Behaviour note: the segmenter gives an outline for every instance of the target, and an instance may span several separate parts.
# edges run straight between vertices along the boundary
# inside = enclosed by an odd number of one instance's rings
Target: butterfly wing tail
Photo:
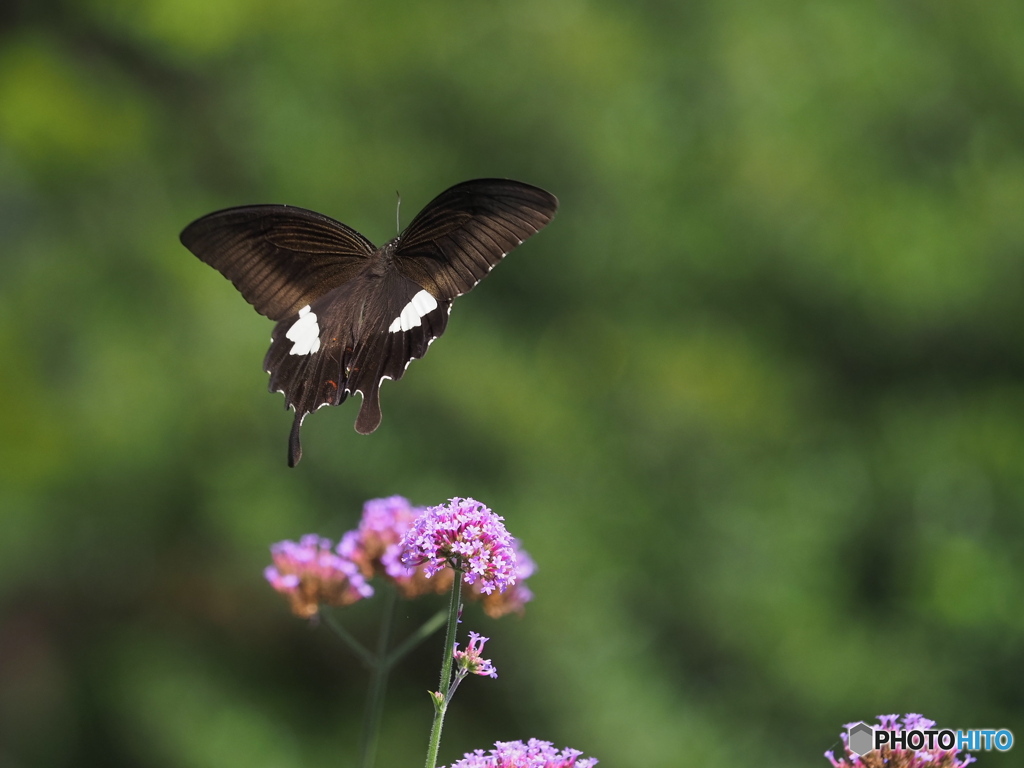
[[[289,440],[288,463],[288,467],[295,467],[301,458],[302,454],[300,439],[300,430],[304,415],[296,412],[291,431]]]
[[[370,387],[368,392],[364,394],[361,407],[355,425],[355,430],[361,434],[368,435],[377,429],[382,419],[382,414],[379,399],[379,382]]]

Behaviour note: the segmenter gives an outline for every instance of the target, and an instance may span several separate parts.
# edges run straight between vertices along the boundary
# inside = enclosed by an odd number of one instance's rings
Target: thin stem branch
[[[320,615],[331,630],[346,643],[350,649],[358,656],[362,663],[372,670],[377,666],[378,661],[377,657],[367,649],[350,633],[343,626],[331,610],[325,610],[321,609]]]
[[[389,654],[385,661],[385,665],[390,668],[424,640],[431,635],[445,623],[448,613],[444,610],[439,610],[418,629]]]

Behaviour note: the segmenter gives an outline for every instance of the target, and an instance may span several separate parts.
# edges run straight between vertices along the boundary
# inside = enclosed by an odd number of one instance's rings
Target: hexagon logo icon
[[[864,722],[860,722],[847,727],[848,740],[848,744],[850,752],[857,756],[861,756],[871,752],[874,748],[874,728]]]

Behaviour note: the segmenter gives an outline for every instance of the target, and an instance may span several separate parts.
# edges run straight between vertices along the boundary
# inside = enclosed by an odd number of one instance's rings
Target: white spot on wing
[[[415,294],[399,315],[387,329],[392,333],[409,330],[420,325],[423,317],[438,306],[437,302],[433,296],[424,289]]]
[[[311,307],[307,305],[299,310],[299,317],[286,333],[286,338],[294,342],[289,354],[294,355],[301,355],[312,354],[318,351],[320,347],[320,341],[319,336],[320,330],[317,320],[317,315],[311,311]]]
[[[427,344],[428,348],[435,342],[438,337],[437,336],[433,336],[427,340]],[[407,370],[409,366],[414,358],[410,357],[405,363],[404,370]],[[450,316],[453,304],[449,303],[447,311],[449,316]]]

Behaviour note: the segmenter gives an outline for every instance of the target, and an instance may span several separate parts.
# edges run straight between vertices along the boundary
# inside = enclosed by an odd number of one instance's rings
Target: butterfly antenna
[[[400,214],[401,198],[400,193],[396,190],[397,201],[396,212],[396,231],[399,235],[401,233],[400,218]]]

